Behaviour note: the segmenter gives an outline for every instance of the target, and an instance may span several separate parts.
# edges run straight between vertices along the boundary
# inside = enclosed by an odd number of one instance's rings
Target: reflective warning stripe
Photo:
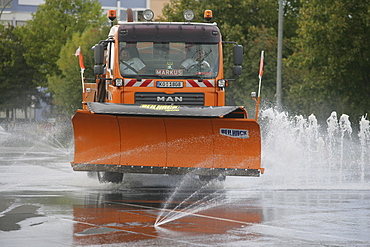
[[[129,80],[125,79],[124,82],[124,86],[133,86],[136,82],[136,80],[131,79]]]
[[[214,87],[214,80],[204,80],[200,81],[196,80],[187,80],[186,82],[186,86],[189,87]]]
[[[150,79],[151,80],[146,80],[138,81],[135,79],[124,79],[124,86],[131,87],[153,87],[154,85],[154,80]]]
[[[214,87],[214,80],[203,80],[204,85],[206,85],[206,87]]]
[[[140,86],[141,87],[153,87],[154,85],[154,80],[144,80]]]
[[[138,81],[135,79],[124,79],[124,86],[131,87],[154,87],[154,80],[150,79],[139,81]],[[214,82],[216,81],[214,80],[201,80],[203,81],[195,80],[186,80],[186,87],[213,87],[215,86]]]
[[[186,82],[186,86],[189,87],[199,87],[199,85],[193,80],[187,80]]]

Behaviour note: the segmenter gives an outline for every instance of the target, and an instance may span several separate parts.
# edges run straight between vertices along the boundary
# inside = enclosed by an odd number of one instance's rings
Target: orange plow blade
[[[79,171],[98,171],[128,173],[166,174],[185,174],[190,172],[197,175],[210,175],[259,176],[264,170],[260,167],[261,159],[261,142],[259,124],[252,119],[240,118],[243,114],[244,109],[236,107],[204,107],[154,106],[147,106],[94,103],[89,105],[89,110],[79,110],[72,119],[74,129],[75,149],[75,155],[72,164],[73,169]]]

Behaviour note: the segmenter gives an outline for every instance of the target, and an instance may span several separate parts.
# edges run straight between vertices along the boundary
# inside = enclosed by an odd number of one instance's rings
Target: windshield
[[[120,72],[123,77],[136,77],[138,74],[146,77],[167,78],[179,79],[184,78],[200,78],[205,79],[216,78],[218,71],[218,44],[180,43],[164,42],[166,43],[142,42],[120,42],[120,50],[119,54],[120,64]]]

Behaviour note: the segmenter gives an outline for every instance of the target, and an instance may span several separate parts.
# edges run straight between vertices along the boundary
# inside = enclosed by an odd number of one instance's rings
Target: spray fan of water
[[[280,112],[270,108],[262,112],[261,117],[262,151],[262,166],[266,168],[265,174],[258,178],[234,177],[227,177],[222,189],[207,193],[201,193],[212,185],[212,183],[205,184],[171,209],[169,209],[169,204],[174,204],[176,195],[185,191],[186,185],[190,181],[188,175],[176,188],[165,204],[154,225],[157,227],[175,220],[221,205],[231,200],[224,191],[241,190],[308,190],[312,189],[324,190],[343,189],[370,190],[370,121],[364,115],[359,122],[359,129],[355,134],[348,116],[344,114],[338,117],[335,111],[326,120],[326,126],[320,126],[316,118],[313,114],[306,118],[302,116],[291,116],[286,112]],[[195,196],[202,197],[194,201]]]
[[[175,189],[171,195],[167,200],[162,210],[155,221],[154,226],[157,227],[164,224],[178,219],[189,215],[193,215],[198,212],[222,205],[225,201],[224,196],[223,189],[218,187],[217,181],[210,181],[193,190],[187,186],[194,183],[194,177],[189,174],[184,177],[184,178],[179,185]],[[186,198],[182,199],[180,203],[177,202],[179,198],[176,198],[182,194],[186,194]],[[176,205],[173,209],[168,209],[172,203]]]
[[[290,117],[287,112],[279,112],[272,109],[268,109],[262,112],[262,131],[263,151],[262,164],[266,169],[266,174],[261,177],[265,184],[264,188],[278,189],[368,189],[370,176],[368,175],[370,171],[370,124],[364,115],[359,122],[359,130],[353,131],[348,115],[343,114],[338,118],[336,112],[332,112],[330,116],[326,121],[326,126],[320,126],[316,118],[313,114],[306,118],[302,116],[296,116]]]

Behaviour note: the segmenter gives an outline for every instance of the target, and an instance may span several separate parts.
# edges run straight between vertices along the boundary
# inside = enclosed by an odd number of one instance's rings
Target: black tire
[[[100,183],[106,183],[111,182],[109,183],[114,183],[118,184],[122,182],[124,173],[110,172],[98,172],[98,179]]]

